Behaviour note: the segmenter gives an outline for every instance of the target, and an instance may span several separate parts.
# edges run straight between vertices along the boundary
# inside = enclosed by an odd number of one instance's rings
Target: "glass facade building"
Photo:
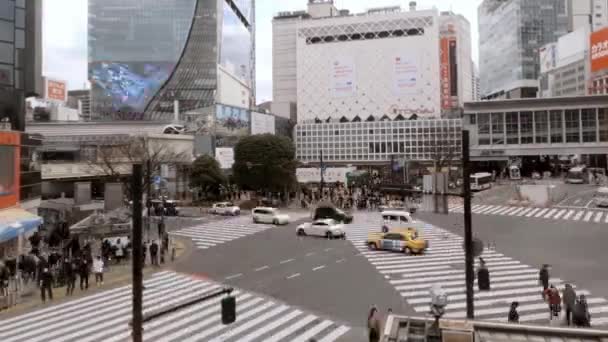
[[[452,153],[458,157],[461,152],[461,139],[462,123],[461,119],[439,119],[435,120],[403,120],[368,122],[329,123],[304,123],[296,125],[295,132],[296,155],[300,162],[318,162],[322,150],[324,162],[343,163],[341,164],[356,163],[368,164],[389,162],[392,157],[403,158],[414,161],[427,161],[434,160],[438,154]]]
[[[565,0],[485,0],[478,8],[479,28],[479,52],[480,84],[482,97],[491,97],[505,92],[508,99],[508,92],[518,88],[534,88],[539,76],[540,64],[538,51],[545,44],[557,41],[558,37],[568,33],[568,26],[569,22]],[[525,91],[513,97],[534,97],[535,93],[526,95]]]
[[[252,84],[253,75],[252,38],[252,0],[89,0],[89,77],[92,86],[91,109],[93,120],[113,120],[117,119],[167,121],[173,120],[174,100],[179,101],[179,113],[189,113],[214,105],[218,85],[217,65],[221,64]]]

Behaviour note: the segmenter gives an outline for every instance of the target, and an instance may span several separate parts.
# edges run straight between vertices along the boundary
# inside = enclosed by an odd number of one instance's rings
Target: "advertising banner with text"
[[[591,51],[590,55],[591,61],[591,71],[596,72],[608,69],[608,27],[592,33],[590,37],[590,47]]]
[[[440,44],[440,52],[441,56],[440,63],[440,74],[441,96],[441,105],[442,109],[451,109],[451,100],[450,77],[450,69],[449,62],[450,64],[449,51],[449,43],[450,43],[448,38],[442,38]]]
[[[331,62],[330,74],[330,82],[332,94],[333,97],[347,97],[355,95],[356,89],[356,74],[354,57],[338,57]]]

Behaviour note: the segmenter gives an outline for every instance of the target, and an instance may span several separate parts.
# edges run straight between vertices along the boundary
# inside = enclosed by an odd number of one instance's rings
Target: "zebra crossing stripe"
[[[503,209],[496,212],[494,213],[498,215],[502,215],[504,214],[512,208],[510,207],[507,207],[503,208]]]
[[[533,209],[531,208],[527,208],[517,214],[516,216],[520,217],[521,216],[522,216],[531,210]]]
[[[509,215],[510,213],[515,211],[519,209],[519,207],[508,207],[508,210],[503,212],[502,211],[502,215]]]
[[[539,217],[545,214],[549,209],[545,208],[543,209],[535,215],[533,216],[535,217]]]
[[[489,205],[491,206],[487,206],[489,207],[479,212],[481,214],[488,214],[488,213],[496,208],[497,207],[493,205]]]
[[[576,212],[573,210],[568,210],[568,212],[564,217],[565,220],[569,219],[570,216]]]
[[[498,212],[503,210],[505,208],[502,206],[496,206],[496,208],[488,212],[488,214],[494,214],[498,213]]]
[[[584,211],[578,211],[576,215],[573,218],[574,221],[576,221],[580,220],[581,216],[582,217],[584,213]]]
[[[551,209],[547,214],[542,217],[544,218],[549,218],[558,210],[556,209]]]
[[[552,218],[555,219],[559,219],[562,215],[566,213],[568,211],[565,209],[563,209],[556,213],[556,215]]]
[[[605,217],[605,223],[608,223],[608,213]]]
[[[536,212],[540,210],[540,208],[534,208],[532,211],[527,214],[526,213],[526,217],[530,217],[534,215]]]
[[[584,218],[584,220],[583,218],[584,222],[588,222],[591,218],[591,216],[592,216],[594,212],[587,212],[587,213]]]
[[[599,223],[601,220],[603,214],[602,212],[598,212],[596,215],[595,220],[594,218],[594,222]]]
[[[525,209],[525,208],[522,207],[508,214],[510,215],[508,216],[512,216],[519,213]]]

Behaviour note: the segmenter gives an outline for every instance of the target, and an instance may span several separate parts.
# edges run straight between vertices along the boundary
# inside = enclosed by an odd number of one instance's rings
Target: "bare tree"
[[[436,172],[440,172],[444,168],[448,167],[448,177],[451,173],[450,171],[453,161],[461,157],[462,152],[462,148],[459,140],[456,141],[442,138],[437,140],[431,148],[430,157],[433,162]]]

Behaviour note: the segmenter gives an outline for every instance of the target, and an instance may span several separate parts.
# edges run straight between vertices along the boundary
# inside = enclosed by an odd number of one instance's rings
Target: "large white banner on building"
[[[402,53],[394,57],[393,64],[393,75],[394,81],[393,86],[393,90],[396,95],[409,94],[415,94],[418,90],[417,86],[418,76],[418,64],[415,56]]]
[[[351,172],[355,171],[355,168],[327,168],[324,173],[324,183],[332,183],[339,182],[346,183],[347,181],[346,175]],[[296,173],[297,179],[299,183],[320,183],[321,179],[321,175],[320,168],[297,168]]]
[[[558,59],[558,47],[557,43],[550,43],[540,48],[539,54],[540,60],[540,72],[543,73],[550,71],[556,68]]]
[[[251,135],[270,133],[268,134],[275,134],[275,118],[273,115],[263,114],[264,113],[251,112]]]
[[[342,56],[344,57],[337,57],[331,60],[330,77],[331,92],[333,97],[347,97],[354,96],[356,91],[356,70],[354,58]]]
[[[221,168],[224,169],[231,169],[234,163],[234,149],[232,148],[216,148],[215,153],[215,158],[218,162],[219,163]]]

